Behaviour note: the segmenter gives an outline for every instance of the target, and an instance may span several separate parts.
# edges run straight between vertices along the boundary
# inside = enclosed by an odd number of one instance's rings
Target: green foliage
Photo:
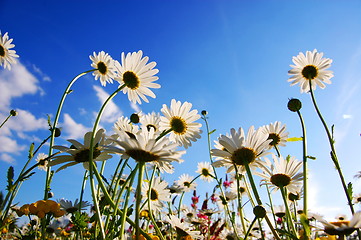
[[[7,172],[7,184],[8,182],[7,189],[9,191],[11,191],[13,187],[14,175],[14,168],[11,166],[10,166]]]

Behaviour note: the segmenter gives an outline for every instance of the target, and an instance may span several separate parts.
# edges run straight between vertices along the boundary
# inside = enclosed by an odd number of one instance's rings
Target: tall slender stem
[[[141,190],[143,179],[144,172],[145,168],[145,162],[139,162],[139,167],[138,182],[136,192],[136,209],[135,213],[136,235],[136,239],[139,239],[140,233],[139,228],[140,230],[140,208],[142,196],[141,194]]]

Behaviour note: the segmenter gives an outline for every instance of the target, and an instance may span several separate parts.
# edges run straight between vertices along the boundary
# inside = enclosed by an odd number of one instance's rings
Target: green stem
[[[140,209],[142,196],[141,194],[143,178],[145,167],[145,162],[139,162],[139,167],[138,182],[136,192],[136,207],[135,218],[136,230],[136,239],[139,239],[140,233],[139,231],[140,227],[139,222],[140,224]]]
[[[251,170],[248,164],[246,164],[245,166],[244,164],[247,174],[252,190],[255,197],[258,205],[262,205],[262,202],[259,195],[253,178]],[[267,215],[266,214],[265,219],[266,221],[275,238],[278,240],[280,240],[280,239],[272,224],[269,219]]]
[[[283,199],[286,211],[287,220],[288,224],[292,231],[295,237],[296,236],[297,238],[297,234],[291,214],[288,204],[287,199],[287,195],[284,187],[280,187],[281,194]]]
[[[303,153],[303,190],[304,194],[303,201],[303,211],[305,215],[306,219],[308,215],[308,175],[307,156],[307,140],[306,129],[303,118],[299,110],[297,113],[299,117],[302,129],[302,133]]]
[[[355,212],[353,206],[351,197],[349,196],[346,184],[344,178],[337,156],[334,144],[333,136],[331,134],[326,122],[325,121],[319,109],[315,99],[311,84],[311,80],[309,81],[310,85],[310,91],[313,104],[318,115],[323,125],[327,135],[331,149],[331,158],[333,161],[340,178],[345,194],[347,198],[348,204],[350,208],[352,215]]]
[[[248,235],[249,235],[251,230],[252,230],[253,226],[257,220],[259,218],[255,217],[252,221],[244,237],[244,239],[247,239]]]
[[[95,71],[97,69],[93,69],[84,72],[74,77],[68,85],[63,94],[58,107],[53,124],[53,125],[50,130],[51,130],[51,135],[49,149],[49,154],[47,155],[51,156],[52,154],[52,148],[54,144],[56,126],[57,126],[62,108],[65,101],[66,96],[71,93],[70,87],[82,76],[88,73]],[[50,187],[50,179],[51,167],[48,167],[46,176],[44,194],[44,200],[48,199],[48,194]]]
[[[13,114],[9,114],[9,115],[3,122],[0,126],[0,128],[5,124],[12,115]]]

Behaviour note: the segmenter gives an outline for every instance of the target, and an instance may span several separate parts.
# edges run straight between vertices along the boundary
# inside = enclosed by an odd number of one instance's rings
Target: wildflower
[[[116,77],[115,60],[112,59],[112,57],[103,51],[102,51],[97,54],[94,52],[92,53],[94,54],[89,56],[92,61],[92,62],[91,66],[97,70],[93,72],[93,76],[95,76],[95,80],[98,80],[99,77],[102,86],[106,86],[106,83],[113,83],[113,79]]]
[[[176,229],[177,237],[177,239],[197,239],[201,237],[200,232],[192,229],[189,224],[188,224],[185,222],[181,222],[181,220],[175,216],[171,215],[167,219],[171,226]]]
[[[152,128],[150,132],[146,129],[141,129],[134,137],[124,136],[118,140],[114,140],[114,143],[119,147],[116,151],[121,154],[123,159],[133,158],[135,161],[148,163],[159,168],[162,172],[173,173],[173,167],[170,162],[182,162],[181,155],[184,154],[184,151],[176,151],[177,144],[171,143],[167,137],[164,137],[158,140],[157,141],[158,135],[157,136]]]
[[[113,129],[116,133],[118,136],[116,137],[124,138],[124,134],[132,138],[135,138],[135,135],[138,133],[139,129],[138,125],[131,124],[129,118],[122,116],[115,122]]]
[[[331,66],[332,60],[328,58],[323,58],[323,53],[318,53],[316,49],[312,51],[307,51],[305,56],[302,52],[297,57],[293,57],[292,61],[296,65],[289,65],[293,68],[288,71],[289,75],[293,75],[289,78],[288,82],[291,82],[291,86],[295,85],[295,84],[299,83],[301,88],[301,92],[310,92],[310,81],[312,81],[312,90],[315,90],[317,84],[321,89],[326,88],[324,83],[331,84],[330,78],[334,77],[331,70],[325,70]]]
[[[205,181],[209,182],[213,181],[213,176],[214,174],[213,169],[210,163],[208,162],[199,162],[198,164],[196,173],[198,173],[200,174],[200,178]]]
[[[159,126],[160,120],[160,114],[158,113],[153,112],[149,114],[142,115],[140,119],[141,126],[142,128],[146,128],[148,131],[153,128],[156,133],[160,131],[159,128],[161,127]]]
[[[36,161],[37,161],[39,165],[38,164],[38,168],[42,170],[47,171],[48,163],[48,159],[47,161],[48,155],[43,153],[39,153],[36,159]]]
[[[302,184],[303,176],[303,172],[297,173],[302,166],[302,162],[297,160],[293,157],[289,157],[285,159],[281,156],[279,158],[274,155],[272,155],[274,162],[272,165],[266,157],[265,160],[267,162],[260,162],[260,168],[263,172],[262,173],[258,172],[256,174],[262,177],[264,184],[270,185],[273,189],[277,190],[279,188],[286,188],[288,192],[296,193],[299,192]]]
[[[284,205],[275,205],[273,208],[273,209],[275,216],[280,217],[278,218],[283,218],[286,214],[286,209]]]
[[[148,103],[147,95],[153,98],[157,97],[155,95],[149,88],[160,88],[160,84],[154,83],[154,81],[158,80],[158,77],[153,75],[158,74],[159,70],[153,68],[156,66],[156,62],[151,62],[147,64],[149,59],[147,56],[142,58],[143,53],[141,50],[137,52],[129,53],[125,56],[124,51],[121,55],[121,64],[118,62],[115,63],[116,68],[119,76],[115,78],[121,85],[125,85],[123,89],[122,88],[123,93],[128,95],[128,99],[134,103],[138,103],[141,104],[141,99]]]
[[[144,181],[142,185],[142,195],[144,200],[146,200],[150,201],[150,209],[148,209],[148,204],[145,205],[145,208],[149,210],[161,211],[163,207],[163,202],[168,202],[171,200],[170,197],[170,193],[169,189],[167,189],[168,184],[166,181],[162,181],[159,177],[155,177],[157,178],[154,178],[151,185],[150,185],[148,181]]]
[[[194,178],[188,174],[182,174],[176,182],[179,185],[183,187],[185,192],[188,192],[196,189],[197,185],[193,180],[194,180]]]
[[[361,211],[355,213],[350,221],[344,220],[339,220],[335,222],[329,222],[322,218],[318,217],[315,219],[324,225],[324,232],[330,235],[335,235],[342,236],[349,235],[354,232],[357,228],[361,228]]]
[[[8,33],[6,32],[3,36],[1,32],[0,33],[0,66],[4,66],[5,69],[11,70],[11,64],[15,64],[16,63],[16,59],[14,59],[20,57],[17,55],[15,50],[10,50],[16,45],[12,44],[13,39],[9,39]]]
[[[171,130],[170,136],[170,140],[178,143],[186,148],[192,145],[190,141],[195,141],[200,138],[200,134],[203,132],[200,130],[201,124],[194,122],[200,118],[197,110],[190,111],[192,107],[191,103],[186,102],[182,103],[172,98],[170,108],[168,108],[164,103],[161,111],[165,116],[161,116],[160,125],[160,131],[167,131]]]
[[[282,123],[278,121],[274,122],[276,123],[270,123],[270,124],[263,127],[263,129],[268,136],[268,139],[272,140],[269,144],[269,148],[281,146],[285,146],[286,141],[287,143],[288,134],[290,133],[286,132],[286,124],[282,125]]]
[[[86,201],[81,201],[81,203],[76,199],[73,205],[72,201],[64,199],[62,199],[58,200],[58,201],[60,205],[62,210],[66,211],[68,213],[73,213],[80,210],[85,210],[86,207],[90,206],[90,203]]]
[[[361,193],[357,194],[353,196],[353,201],[355,204],[360,203],[361,203]]]
[[[248,131],[248,133],[246,137],[242,128],[237,131],[232,128],[230,136],[225,135],[221,135],[218,139],[218,144],[224,147],[221,149],[212,149],[211,152],[214,157],[217,157],[215,163],[214,161],[213,166],[218,167],[224,166],[228,168],[227,172],[230,172],[234,170],[235,166],[238,168],[239,172],[243,172],[245,170],[244,166],[248,164],[251,168],[256,165],[258,161],[258,158],[268,154],[267,149],[270,141],[272,140],[268,140],[268,135],[261,129],[255,130],[252,125]]]
[[[49,166],[54,166],[59,164],[66,163],[66,164],[57,169],[57,172],[66,168],[77,164],[82,163],[85,169],[89,170],[89,164],[90,144],[91,140],[92,132],[87,132],[84,136],[84,145],[75,140],[71,139],[67,140],[72,144],[69,148],[62,146],[54,146],[53,148],[60,150],[61,153],[67,153],[71,155],[56,155],[53,160],[48,163]],[[112,157],[109,152],[104,151],[107,149],[104,145],[105,138],[104,129],[99,129],[96,134],[93,141],[93,161],[104,161]]]
[[[302,107],[302,103],[299,99],[293,98],[289,100],[287,106],[287,107],[290,111],[295,112],[299,111]]]

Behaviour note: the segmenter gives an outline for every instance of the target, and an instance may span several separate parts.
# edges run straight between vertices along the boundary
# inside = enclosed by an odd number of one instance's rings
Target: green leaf
[[[209,135],[215,132],[216,130],[217,129],[213,129],[213,130],[209,132]]]
[[[316,157],[314,157],[309,155],[305,157],[308,158],[312,160],[316,160]]]
[[[10,166],[7,172],[7,183],[8,181],[7,190],[11,191],[10,190],[12,189],[14,177],[14,168],[11,166]]]
[[[288,138],[287,141],[290,142],[301,141],[304,139],[301,137],[291,137],[293,138]]]
[[[23,176],[19,178],[19,181],[23,181],[29,179],[33,174],[34,176],[35,172],[32,172],[27,175]]]
[[[304,230],[304,234],[303,239],[309,239],[309,237],[311,233],[309,223],[309,221],[305,215],[306,214],[301,214],[300,217],[301,224],[303,225]]]
[[[347,186],[347,192],[350,198],[351,200],[353,196],[353,186],[351,182],[349,182]]]
[[[33,142],[30,146],[28,158],[30,159],[33,158],[34,148],[34,144]]]

